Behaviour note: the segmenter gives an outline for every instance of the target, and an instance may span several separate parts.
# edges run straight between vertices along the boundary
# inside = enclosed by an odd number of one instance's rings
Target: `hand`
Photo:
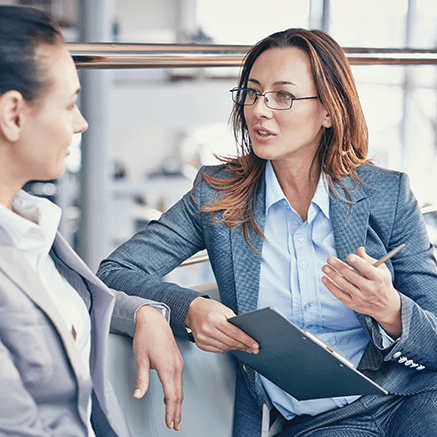
[[[385,263],[376,268],[372,265],[377,261],[367,255],[364,248],[360,247],[355,254],[348,255],[347,260],[356,270],[335,257],[329,257],[327,261],[329,265],[325,265],[322,269],[327,276],[322,277],[322,281],[331,293],[340,300],[348,307],[357,312],[372,316],[393,339],[398,338],[402,332],[401,309],[401,302],[399,294],[393,287],[391,275]]]
[[[219,302],[212,299],[198,297],[192,301],[187,314],[185,323],[187,327],[191,329],[197,345],[200,349],[210,352],[216,352],[221,353],[237,349],[256,354],[259,352],[259,344],[237,327],[226,320],[236,315],[233,311]]]
[[[155,369],[163,386],[166,409],[165,421],[168,428],[179,431],[181,427],[181,410],[183,398],[182,384],[183,360],[170,327],[164,316],[155,308],[148,306],[143,306],[136,312],[136,331],[133,342],[133,348],[137,366],[137,379],[134,397],[141,400],[149,387],[149,375],[150,369]]]

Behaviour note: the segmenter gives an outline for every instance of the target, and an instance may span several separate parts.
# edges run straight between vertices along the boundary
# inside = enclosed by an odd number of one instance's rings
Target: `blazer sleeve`
[[[115,295],[115,303],[111,321],[110,332],[117,334],[126,334],[132,337],[135,335],[136,325],[136,313],[143,305],[151,306],[156,309],[166,318],[169,323],[170,319],[170,308],[165,304],[151,300],[135,296],[130,296],[121,291],[111,290]]]
[[[200,172],[196,179],[193,196],[189,192],[157,221],[151,221],[145,229],[139,232],[113,252],[108,258],[102,261],[98,270],[97,275],[111,288],[123,291],[128,294],[142,297],[156,301],[162,302],[170,308],[171,313],[170,324],[175,335],[189,339],[185,326],[185,319],[190,303],[197,297],[206,296],[193,290],[181,287],[177,284],[160,281],[164,276],[175,268],[182,262],[199,251],[205,249],[201,219],[200,207],[202,194],[202,183],[196,184],[200,177]]]
[[[391,234],[389,240],[389,249],[393,248],[402,243],[406,244],[405,248],[392,260],[394,288],[400,293],[401,301],[402,335],[394,344],[386,350],[385,361],[394,360],[404,357],[424,367],[428,370],[437,370],[437,361],[434,354],[437,349],[437,270],[433,246],[430,244],[424,220],[416,200],[410,188],[408,178],[405,174],[401,174],[397,202]],[[381,334],[375,321],[371,333],[374,343],[379,349],[383,351]]]

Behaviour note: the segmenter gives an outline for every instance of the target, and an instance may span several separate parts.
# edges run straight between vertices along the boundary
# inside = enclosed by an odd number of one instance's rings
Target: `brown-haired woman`
[[[325,32],[291,29],[270,35],[254,46],[246,56],[238,87],[232,90],[234,131],[240,147],[237,158],[225,158],[220,166],[202,168],[192,190],[158,220],[150,224],[101,263],[99,275],[110,287],[165,302],[172,308],[172,328],[176,335],[190,337],[189,328],[197,345],[206,351],[223,352],[236,348],[257,354],[260,345],[226,320],[233,315],[273,305],[297,325],[314,333],[353,362],[354,366],[392,393],[387,396],[364,396],[298,401],[246,366],[239,363],[233,436],[261,436],[263,404],[271,404],[281,415],[282,436],[353,436],[430,435],[437,423],[436,406],[437,367],[433,352],[437,346],[437,268],[422,217],[405,174],[382,169],[370,164],[367,158],[367,129],[351,70],[343,51]],[[187,257],[206,247],[220,292],[222,304],[190,290],[159,280]],[[402,243],[406,245],[404,250],[382,266],[374,267],[374,261]],[[419,410],[422,414],[420,424],[415,416]]]

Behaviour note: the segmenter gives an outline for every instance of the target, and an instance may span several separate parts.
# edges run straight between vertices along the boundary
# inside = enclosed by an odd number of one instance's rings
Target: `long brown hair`
[[[281,48],[296,47],[307,53],[310,59],[312,71],[319,98],[329,114],[333,125],[326,129],[314,159],[318,161],[323,172],[327,175],[330,187],[336,192],[333,182],[338,182],[342,187],[341,178],[350,175],[356,183],[360,182],[356,169],[367,162],[368,142],[368,132],[351,69],[344,52],[337,42],[323,31],[294,28],[275,33],[263,39],[250,49],[245,58],[238,86],[247,87],[250,72],[254,63],[261,53],[271,48]],[[231,116],[235,138],[238,145],[238,156],[234,158],[220,158],[232,176],[226,179],[217,178],[203,173],[203,177],[209,185],[217,189],[220,194],[213,203],[202,207],[203,211],[210,212],[212,221],[216,213],[222,211],[223,217],[220,221],[225,223],[227,227],[242,225],[245,238],[252,247],[249,236],[251,228],[264,237],[254,218],[255,197],[265,166],[265,161],[255,155],[252,148],[242,105],[234,104]]]

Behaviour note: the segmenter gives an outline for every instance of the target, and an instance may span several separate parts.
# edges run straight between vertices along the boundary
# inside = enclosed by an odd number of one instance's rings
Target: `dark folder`
[[[389,393],[353,367],[352,363],[338,353],[310,332],[300,329],[282,315],[277,309],[271,307],[250,312],[228,319],[229,322],[237,326],[249,335],[260,344],[260,351],[256,355],[236,350],[230,351],[238,358],[298,400],[303,400],[353,395],[386,394]]]

